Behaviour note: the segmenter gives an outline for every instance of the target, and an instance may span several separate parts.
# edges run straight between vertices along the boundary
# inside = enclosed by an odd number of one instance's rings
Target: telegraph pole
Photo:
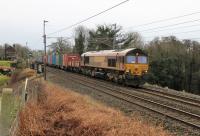
[[[43,27],[44,31],[43,29],[44,35],[43,34],[44,44],[44,55],[45,53],[44,58],[44,80],[46,80],[46,60],[47,62],[46,53],[46,37],[45,28],[45,24],[49,21],[44,20],[43,23]]]
[[[115,46],[116,42],[116,34],[114,34],[113,39],[113,49],[114,51],[116,44]],[[116,24],[114,24],[114,28],[116,31]]]

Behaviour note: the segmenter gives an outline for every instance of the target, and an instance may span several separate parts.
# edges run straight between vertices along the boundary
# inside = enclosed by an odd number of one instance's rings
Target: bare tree
[[[51,44],[50,47],[53,51],[54,52],[58,54],[61,54],[68,53],[72,52],[72,46],[71,42],[63,38],[58,38],[57,41]]]
[[[125,33],[122,39],[123,43],[122,48],[143,48],[144,44],[143,39],[142,41],[142,36],[137,32],[130,32],[126,34]]]

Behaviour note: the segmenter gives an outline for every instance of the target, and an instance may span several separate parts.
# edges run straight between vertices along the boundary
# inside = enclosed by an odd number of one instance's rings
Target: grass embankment
[[[11,67],[11,66],[13,62],[11,61],[0,61],[0,66],[2,66]]]
[[[24,85],[21,81],[25,81],[23,80],[27,77],[33,76],[35,72],[35,71],[29,69],[25,69],[23,70],[18,70],[13,73],[11,77],[11,81],[9,83],[6,87],[10,88],[9,87],[13,89],[14,92],[8,93],[6,93],[0,94],[1,100],[0,99],[1,103],[0,104],[2,104],[0,108],[2,109],[1,112],[2,119],[4,124],[8,124],[9,127],[11,123],[15,117],[20,105],[20,99]],[[2,85],[9,80],[10,80],[10,77],[5,76],[1,75],[0,76],[0,85]],[[17,89],[20,92],[16,93]],[[6,122],[8,123],[5,123]]]
[[[162,127],[155,127],[143,122],[137,117],[131,118],[124,116],[121,112],[104,106],[95,102],[91,98],[84,96],[80,95],[71,91],[61,88],[52,84],[48,84],[46,83],[41,83],[39,99],[38,103],[29,102],[20,113],[20,118],[18,136],[34,136],[38,135],[43,136],[65,136],[63,135],[70,136],[119,136],[168,136],[169,134],[164,131]],[[34,86],[34,83],[31,84]]]
[[[0,86],[1,86],[8,82],[10,78],[10,77],[4,75],[0,75]]]

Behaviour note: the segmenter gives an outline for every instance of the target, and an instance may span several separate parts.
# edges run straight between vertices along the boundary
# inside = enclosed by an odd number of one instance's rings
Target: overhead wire
[[[175,27],[172,28],[164,29],[163,29],[155,31],[150,31],[144,33],[151,33],[165,31],[174,29],[187,28],[193,27],[200,26],[200,24],[197,24],[195,25],[183,26],[173,28]]]
[[[153,21],[148,23],[140,24],[142,25],[137,25],[129,27],[126,28],[128,28],[139,27],[147,25],[155,24],[156,23],[163,22],[167,21],[181,18],[193,15],[198,14],[200,14],[200,11],[196,11],[198,12],[195,12],[183,15],[173,17],[159,20]]]
[[[130,0],[126,0],[124,1],[123,1],[107,9],[102,11],[87,18],[77,22],[78,23],[75,23],[66,27],[51,33],[50,33],[46,35],[51,35],[56,33],[64,31],[73,27],[77,25],[87,21],[93,18],[102,14],[115,8],[129,1]]]
[[[187,33],[200,32],[200,30],[195,30],[191,31],[185,31],[183,32],[171,33],[171,35],[179,34],[186,33]],[[162,37],[166,35],[170,35],[170,34],[169,32],[169,34],[161,35],[160,36]],[[151,36],[153,37],[143,37],[146,38],[152,38],[156,36]]]
[[[56,33],[61,32],[65,30],[69,29],[75,26],[91,19],[108,11],[125,3],[129,1],[130,0],[126,0],[124,1],[119,3],[111,7],[96,14],[80,21],[67,27],[63,28],[59,30],[48,34],[49,35],[55,34]],[[200,21],[200,19],[195,19],[197,20],[194,20],[182,22],[175,24],[163,26],[157,27],[152,28],[139,31],[140,32],[149,32],[147,31],[156,32],[164,31],[172,29],[176,29],[177,28],[164,29],[157,31],[151,31],[152,30],[168,27],[176,26],[178,25],[190,23]],[[196,12],[194,12],[192,13],[179,16],[169,18],[160,20],[154,21],[147,23],[139,25],[133,26],[134,27],[140,27],[146,25],[150,25],[156,23],[163,22],[167,21],[181,18],[193,15],[198,14],[200,13],[200,11]],[[173,33],[175,34],[195,32],[196,31],[186,31],[188,32]],[[188,26],[178,27],[179,28],[188,27],[199,26],[197,25],[192,25]],[[200,31],[200,30],[196,30],[199,31]]]
[[[183,41],[184,40],[200,40],[200,38],[182,38],[180,39],[179,37],[179,40]],[[144,40],[144,42],[149,43],[147,42],[152,42],[152,40]]]
[[[157,29],[162,28],[170,27],[179,25],[184,24],[195,22],[196,22],[200,21],[200,19],[194,19],[196,20],[186,21],[174,24],[163,26],[156,27],[148,29],[141,30],[138,32],[144,32],[153,30]]]

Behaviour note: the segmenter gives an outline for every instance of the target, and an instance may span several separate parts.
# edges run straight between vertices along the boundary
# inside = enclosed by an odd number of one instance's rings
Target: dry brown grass
[[[10,84],[13,84],[20,81],[25,79],[26,78],[31,77],[35,75],[36,75],[36,71],[28,68],[27,69],[19,70],[17,70],[12,74]]]
[[[22,80],[28,77],[32,77],[32,76],[36,75],[36,71],[28,68],[26,69],[23,70],[23,71],[19,73],[18,80]]]
[[[162,127],[155,127],[145,123],[140,120],[136,117],[132,118],[126,117],[120,112],[104,106],[95,102],[92,100],[70,91],[69,90],[63,91],[64,89],[54,85],[50,84],[43,83],[43,99],[39,99],[39,103],[35,103],[29,102],[25,107],[20,113],[20,119],[19,130],[17,135],[22,136],[85,136],[168,136],[169,134],[163,131]]]

